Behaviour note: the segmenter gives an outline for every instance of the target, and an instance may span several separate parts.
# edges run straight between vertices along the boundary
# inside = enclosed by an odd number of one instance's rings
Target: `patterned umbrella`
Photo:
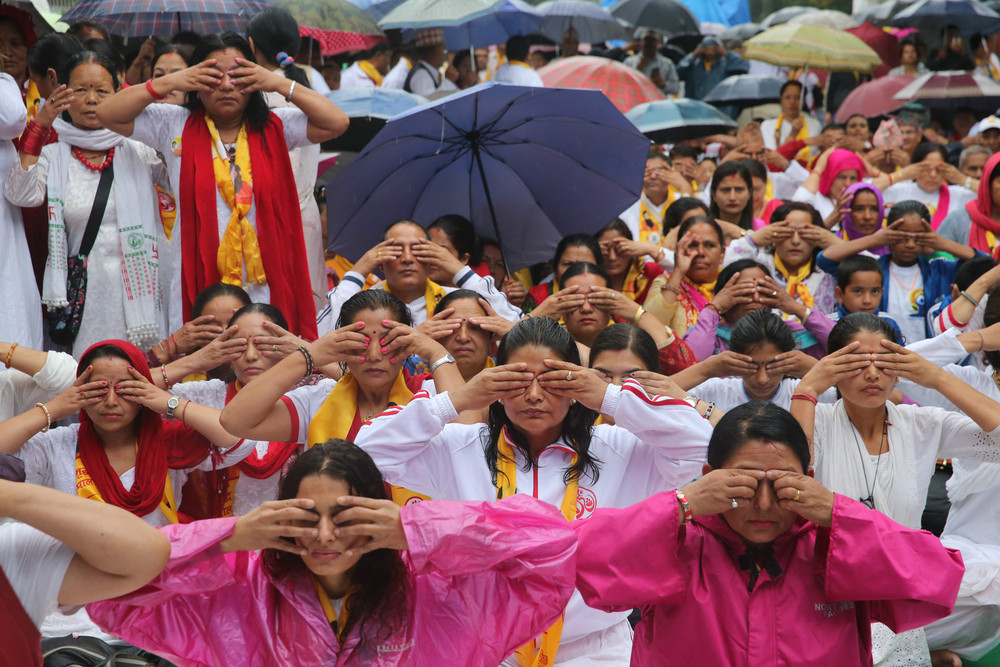
[[[570,28],[576,29],[580,42],[589,43],[597,43],[609,40],[624,39],[627,32],[608,11],[593,3],[586,0],[550,0],[537,6],[538,10],[545,15],[541,30],[543,35],[557,42],[561,40],[563,34]]]
[[[1000,97],[1000,85],[987,77],[972,72],[960,71],[943,71],[931,73],[918,77],[908,85],[897,92],[893,97],[900,105],[909,102],[918,101],[925,106],[940,108],[956,108],[960,106],[985,107],[989,109],[995,108]]]
[[[785,23],[752,37],[744,43],[743,57],[762,61],[779,66],[812,68],[828,71],[850,71],[869,72],[882,63],[879,55],[859,38],[847,32],[806,25],[794,25]]]
[[[568,88],[599,89],[623,113],[642,103],[666,98],[662,92],[648,78],[638,71],[610,59],[593,56],[577,56],[558,60],[538,70],[546,86],[552,88]]]
[[[313,29],[363,35],[372,35],[385,36],[373,19],[361,9],[346,0],[272,0],[274,5],[289,11],[299,24]]]
[[[319,42],[322,55],[326,57],[353,51],[361,51],[371,49],[375,44],[386,41],[386,37],[378,35],[363,35],[355,33],[318,29],[305,26],[299,26],[299,34],[303,37],[313,37]]]
[[[272,5],[264,0],[83,0],[64,15],[61,20],[69,24],[79,20],[93,20],[103,25],[110,33],[125,37],[171,36],[181,31],[189,30],[204,34],[227,31],[243,31],[250,18]]]
[[[667,99],[638,105],[626,114],[627,118],[645,135],[655,143],[675,143],[688,139],[695,139],[736,129],[736,122],[711,105],[697,100],[683,98],[679,99]]]
[[[835,116],[835,122],[843,123],[852,115],[858,113],[868,118],[872,118],[887,114],[901,107],[905,102],[892,99],[894,95],[914,81],[914,77],[903,75],[895,75],[882,77],[863,84],[851,91],[841,104]]]

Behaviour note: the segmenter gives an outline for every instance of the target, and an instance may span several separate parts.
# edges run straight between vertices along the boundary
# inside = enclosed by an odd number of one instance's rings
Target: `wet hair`
[[[594,237],[588,234],[572,234],[563,237],[558,244],[555,253],[553,260],[553,270],[556,270],[563,255],[569,248],[576,247],[587,247],[593,254],[597,264],[603,267],[603,257],[599,245]]]
[[[226,296],[231,297],[237,300],[241,303],[241,308],[250,305],[252,302],[247,292],[240,286],[220,282],[209,286],[200,291],[196,296],[193,302],[192,309],[192,319],[201,316],[209,303],[217,298]]]
[[[228,322],[227,327],[232,325],[245,315],[254,314],[259,314],[263,316],[273,323],[288,331],[289,326],[285,317],[279,308],[271,304],[256,302],[244,306],[234,313]]]
[[[384,241],[389,238],[388,233],[394,227],[401,224],[410,225],[419,229],[423,234],[425,238],[429,238],[424,227],[414,220],[406,218],[402,218],[391,223],[384,228],[380,241]]]
[[[779,97],[784,95],[784,93],[788,88],[793,86],[798,88],[801,91],[803,87],[802,83],[796,80],[787,80],[780,88]]]
[[[958,268],[955,274],[954,282],[960,291],[966,290],[979,278],[998,264],[990,255],[977,255],[961,263]]]
[[[360,628],[360,647],[370,647],[390,637],[394,628],[406,623],[407,598],[410,592],[409,574],[398,550],[378,549],[361,556],[349,572],[352,593],[345,602],[350,606],[347,627],[339,630],[348,633],[355,627]],[[353,496],[384,500],[388,499],[384,479],[371,457],[354,443],[340,439],[332,439],[316,445],[299,455],[290,466],[280,486],[278,500],[296,499],[303,479],[318,476],[344,482]],[[263,568],[275,581],[307,568],[299,555],[269,548],[260,553]]]
[[[191,66],[194,62],[193,57],[194,51],[194,47],[184,44],[169,43],[158,46],[155,51],[153,58],[150,64],[151,70],[155,68],[157,61],[162,57],[169,54],[175,54],[182,58],[187,66]]]
[[[920,162],[927,158],[930,154],[938,153],[944,162],[948,162],[947,149],[939,143],[929,142],[922,142],[915,148],[910,162],[915,164]]]
[[[596,336],[591,346],[589,357],[589,367],[593,367],[595,359],[603,352],[629,351],[641,360],[647,371],[658,372],[659,368],[659,352],[654,340],[645,330],[628,323],[616,323],[605,328]]]
[[[518,35],[509,37],[506,43],[506,53],[509,60],[523,61],[526,60],[530,49],[530,43],[526,37]]]
[[[468,265],[473,266],[478,265],[482,260],[482,250],[479,238],[472,223],[463,216],[455,214],[448,214],[438,218],[427,227],[428,236],[431,229],[438,229],[442,231],[454,247],[460,259],[463,255],[468,255]]]
[[[679,226],[684,215],[693,210],[700,209],[704,211],[706,215],[710,215],[710,208],[701,200],[695,197],[689,196],[684,196],[677,199],[668,206],[663,216],[662,225],[663,226],[662,233],[665,235],[674,228]]]
[[[610,279],[607,273],[602,267],[592,263],[586,262],[579,262],[571,265],[563,274],[561,278],[563,288],[569,279],[577,276],[590,274],[598,276],[604,279],[606,285],[610,285]]]
[[[410,327],[412,322],[408,308],[400,299],[387,290],[375,289],[368,289],[360,292],[349,298],[342,306],[336,328],[347,326],[354,322],[358,313],[365,310],[375,310],[384,309],[390,312],[393,320]]]
[[[596,233],[594,235],[595,240],[599,239],[604,233],[613,231],[619,233],[624,237],[630,240],[633,240],[633,235],[627,224],[623,222],[620,218],[615,218]]]
[[[878,274],[881,280],[884,280],[884,272],[880,264],[875,258],[865,255],[856,254],[846,258],[839,264],[836,275],[837,279],[837,286],[842,290],[846,290],[850,284],[854,274],[861,272],[874,272]]]
[[[78,365],[78,376],[82,374],[85,370],[97,360],[102,359],[120,359],[126,361],[130,366],[132,362],[127,353],[116,345],[108,343],[95,347],[87,352],[81,359]]]
[[[233,49],[239,51],[241,57],[250,62],[257,63],[248,41],[240,35],[234,32],[226,32],[218,35],[209,35],[202,38],[195,48],[192,58],[195,65],[204,61],[213,53]],[[249,94],[249,101],[244,113],[245,120],[251,129],[259,131],[263,129],[270,120],[270,113],[264,95],[260,90]],[[187,94],[184,106],[193,111],[205,108],[196,90]]]
[[[37,76],[44,77],[49,69],[54,70],[58,78],[65,63],[75,54],[84,50],[83,44],[73,35],[61,33],[49,33],[41,37],[30,47],[27,57],[28,70]],[[58,83],[66,83],[60,78]]]
[[[879,334],[884,338],[898,344],[903,344],[897,337],[896,331],[887,321],[873,314],[865,312],[856,312],[847,315],[838,320],[830,333],[827,346],[828,354],[835,352],[847,346],[855,336],[861,333],[874,333]]]
[[[482,307],[478,302],[479,299],[484,297],[480,293],[467,289],[457,289],[445,295],[437,304],[433,314],[436,315],[448,308],[456,301],[463,299],[472,300],[477,306]]]
[[[687,144],[679,143],[671,146],[669,156],[672,162],[676,157],[686,157],[691,158],[697,161],[701,154],[701,152],[696,148]]]
[[[745,354],[765,344],[772,344],[782,352],[789,352],[795,348],[795,340],[791,330],[781,317],[766,309],[761,309],[751,312],[740,318],[732,328],[730,338],[729,349],[736,353]]]
[[[294,59],[299,50],[301,41],[298,24],[289,11],[278,7],[268,7],[253,16],[247,24],[247,37],[253,40],[253,46],[258,50],[271,62],[278,65],[287,78],[307,87],[311,87],[304,70],[293,64],[285,64],[276,56],[282,52]]]
[[[170,41],[174,44],[184,45],[188,45],[194,48],[202,40],[202,35],[192,30],[183,30],[174,34]]]
[[[748,170],[752,178],[760,179],[766,183],[768,179],[767,169],[761,161],[756,159],[747,158],[737,161],[741,164]]]
[[[73,54],[64,62],[62,67],[57,73],[59,82],[68,86],[70,77],[73,71],[80,66],[88,64],[94,64],[99,66],[105,70],[111,79],[113,91],[117,91],[119,87],[118,74],[113,61],[103,54],[87,50],[82,50]],[[69,121],[68,112],[63,112],[65,120]]]
[[[753,222],[753,205],[752,198],[753,186],[751,173],[741,161],[730,161],[720,164],[713,174],[710,187],[711,198],[710,209],[710,215],[714,218],[721,218],[720,209],[715,200],[716,191],[724,179],[733,176],[739,176],[744,182],[748,191],[748,200],[741,214],[738,224],[742,229],[751,230]]]
[[[725,244],[725,235],[720,226],[714,218],[705,216],[696,215],[688,218],[680,226],[678,232],[678,241],[683,238],[686,233],[694,226],[698,224],[702,224],[707,225],[713,229],[721,246],[724,248]]]
[[[812,225],[816,226],[823,227],[823,220],[817,209],[810,204],[803,202],[786,202],[777,207],[772,213],[771,218],[771,223],[780,222],[786,220],[791,213],[797,211],[806,213],[810,215]]]
[[[548,349],[554,357],[576,365],[581,363],[578,348],[572,336],[552,318],[535,317],[520,321],[501,339],[496,358],[496,365],[507,364],[511,356],[523,347],[536,346]],[[574,479],[581,480],[587,477],[596,484],[602,463],[590,451],[593,426],[598,414],[578,401],[572,403],[562,423],[560,436],[577,455],[577,462],[565,470],[564,480],[567,484]],[[499,452],[497,443],[503,429],[512,443],[521,450],[525,458],[525,471],[531,470],[533,458],[524,434],[510,421],[501,402],[497,401],[490,405],[487,425],[480,431],[487,465],[495,484],[499,474]]]
[[[735,273],[754,268],[760,269],[767,277],[772,277],[770,271],[767,266],[755,260],[749,259],[741,259],[725,266],[719,272],[713,292],[714,294],[718,294],[725,286]]]
[[[89,29],[99,32],[103,37],[104,40],[110,40],[110,36],[106,28],[102,24],[91,20],[83,19],[75,22],[67,29],[66,34],[75,37],[79,39],[84,30]]]
[[[805,433],[796,419],[786,410],[768,401],[758,400],[751,400],[727,411],[714,428],[708,445],[707,462],[714,469],[721,469],[736,451],[749,442],[757,440],[773,443],[780,443],[790,448],[800,462],[803,472],[808,470],[810,457],[809,446]]]
[[[922,219],[929,222],[931,218],[930,212],[924,204],[915,200],[904,200],[893,205],[887,212],[886,227],[907,215],[916,214]]]

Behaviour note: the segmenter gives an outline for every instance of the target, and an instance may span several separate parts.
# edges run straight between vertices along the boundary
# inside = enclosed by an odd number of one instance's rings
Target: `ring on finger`
[[[272,344],[272,351],[274,352],[278,352],[278,347],[275,343],[273,346]]]
[[[801,494],[801,489],[797,489],[796,491],[796,495],[794,496],[793,501],[799,501]]]
[[[772,292],[772,296],[775,297],[776,297],[778,292],[775,290],[773,291]]]
[[[732,497],[731,501],[731,505],[734,509],[739,507],[739,504],[737,499]]]
[[[571,381],[572,379],[572,371],[569,371],[567,372],[566,381]]]

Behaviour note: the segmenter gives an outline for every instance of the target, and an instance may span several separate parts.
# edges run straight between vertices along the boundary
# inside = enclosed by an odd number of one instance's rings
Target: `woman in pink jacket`
[[[348,441],[332,440],[306,451],[290,466],[278,498],[241,517],[204,521],[166,528],[172,547],[170,563],[160,576],[135,593],[88,607],[91,617],[104,628],[183,667],[295,665],[299,667],[427,665],[496,666],[516,648],[547,628],[562,612],[574,587],[576,538],[556,508],[520,494],[495,503],[422,502],[401,509],[386,497],[382,477],[369,456]]]
[[[678,491],[664,492],[626,509],[599,509],[587,520],[572,523],[579,536],[577,586],[587,603],[608,612],[641,607],[643,617],[636,629],[631,665],[807,665],[816,666],[872,665],[870,623],[877,619],[899,633],[947,616],[953,607],[964,570],[959,552],[946,548],[930,533],[908,529],[855,501],[832,493],[812,478],[806,436],[790,413],[768,402],[751,401],[728,412],[713,431],[703,477]]]

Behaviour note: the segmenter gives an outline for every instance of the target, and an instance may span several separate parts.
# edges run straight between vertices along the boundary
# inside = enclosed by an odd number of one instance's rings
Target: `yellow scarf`
[[[803,283],[811,273],[811,262],[808,262],[798,269],[794,275],[791,275],[789,270],[785,267],[779,256],[775,253],[774,257],[775,267],[781,275],[785,277],[787,281],[787,293],[806,307],[811,308],[815,306],[814,299],[809,290]]]
[[[541,645],[535,639],[520,647],[515,653],[521,667],[549,667],[553,665],[561,637],[563,622],[563,615],[542,634]],[[514,450],[502,431],[497,441],[498,451],[497,500],[504,498],[517,493],[517,466],[514,456]],[[573,521],[576,517],[578,480],[574,477],[567,486],[560,510],[567,521]],[[571,465],[575,465],[579,457],[574,453]]]
[[[640,260],[635,260],[630,263],[629,268],[624,281],[622,291],[629,299],[634,301],[647,285],[648,280],[642,270],[642,266]]]
[[[42,100],[37,87],[34,81],[29,79],[29,83],[26,94],[25,100],[28,122],[31,122],[36,117],[38,112],[40,109]]]
[[[170,193],[164,190],[158,185],[154,184],[158,195],[159,203],[158,207],[161,223],[168,241],[172,241],[172,232],[177,214],[176,200]]]
[[[685,278],[684,280],[704,297],[706,301],[710,302],[714,295],[715,282],[705,283],[695,283]]]
[[[309,448],[333,438],[347,438],[358,410],[358,390],[356,377],[348,371],[339,380],[311,420],[308,432],[307,444]],[[406,385],[401,371],[390,389],[389,402],[403,407],[412,399],[413,394]],[[429,500],[429,497],[404,488],[391,485],[392,500],[401,506],[417,500]]]
[[[94,500],[100,502],[105,502],[94,482],[84,466],[80,454],[76,453],[75,466],[77,495],[82,498]],[[177,507],[172,489],[172,483],[168,472],[166,478],[162,500],[158,508],[172,525],[178,523]]]
[[[446,294],[444,288],[427,278],[425,290],[425,302],[427,315],[428,319],[433,317],[434,311],[438,303]],[[387,289],[387,284],[383,281],[376,286],[378,289]]]
[[[676,193],[673,186],[668,186],[668,195],[664,205],[657,210],[650,207],[645,198],[640,199],[639,228],[639,241],[658,244],[662,241],[662,218],[665,210],[676,197]]]
[[[998,70],[991,57],[988,55],[984,62],[979,62],[977,59],[977,64],[979,73],[995,81],[1000,81],[1000,70]]]
[[[243,270],[245,265],[248,283],[260,285],[267,283],[256,232],[246,217],[253,203],[253,181],[246,127],[242,125],[237,136],[235,160],[239,190],[235,189],[228,153],[210,116],[206,114],[205,119],[213,144],[213,169],[219,193],[232,212],[218,249],[217,266],[221,282],[234,285],[243,285]]]
[[[781,127],[784,120],[784,114],[780,114],[777,120],[775,131],[775,143],[777,147],[783,145],[780,138],[781,132]],[[802,127],[794,138],[794,140],[804,140],[809,137],[808,126],[804,119]],[[808,160],[810,152],[810,148],[806,145],[795,155],[796,159],[804,160]],[[789,140],[793,140],[790,136]]]
[[[375,83],[376,87],[382,86],[383,76],[371,62],[367,60],[359,60],[358,64],[361,70]]]
[[[342,602],[340,614],[336,614],[332,601],[314,574],[310,576],[312,580],[325,615],[332,628],[333,623],[336,622],[337,626],[336,634],[338,641],[342,644],[345,638],[348,618],[348,611],[351,593],[349,592],[344,598]]]

